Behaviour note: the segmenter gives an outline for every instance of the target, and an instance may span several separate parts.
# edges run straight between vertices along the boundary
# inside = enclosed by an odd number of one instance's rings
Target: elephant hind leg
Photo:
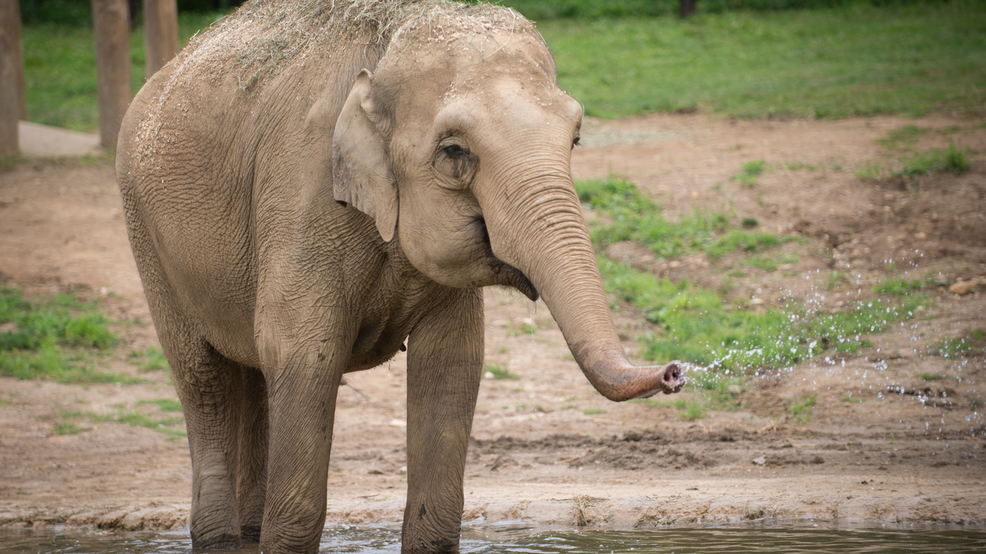
[[[257,368],[243,367],[242,378],[245,400],[244,408],[240,423],[239,464],[237,491],[237,502],[242,540],[250,542],[259,542],[263,517],[266,490],[267,470],[268,432],[267,388],[264,376]]]
[[[192,503],[190,517],[190,531],[193,548],[237,548],[240,544],[240,526],[237,507],[237,489],[240,423],[244,402],[244,394],[241,371],[239,365],[223,357],[205,341],[185,332],[179,320],[167,318],[167,325],[157,324],[166,331],[160,333],[161,342],[171,366],[176,389],[182,404],[185,417],[192,465]]]

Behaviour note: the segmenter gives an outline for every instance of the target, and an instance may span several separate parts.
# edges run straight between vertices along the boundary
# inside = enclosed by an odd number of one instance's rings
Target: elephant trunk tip
[[[608,399],[619,402],[639,398],[647,398],[659,393],[670,394],[679,392],[683,387],[686,381],[682,362],[674,361],[662,366],[649,366],[637,367],[628,364],[620,368],[603,369],[599,368],[594,372],[587,372],[590,381],[599,392]]]

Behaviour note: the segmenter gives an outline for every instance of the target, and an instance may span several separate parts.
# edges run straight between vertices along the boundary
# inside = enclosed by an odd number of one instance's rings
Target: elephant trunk
[[[634,366],[629,363],[617,336],[594,253],[577,196],[566,173],[513,189],[516,193],[502,200],[520,209],[506,209],[504,221],[485,210],[494,255],[523,272],[539,292],[561,330],[578,364],[595,389],[608,399],[618,401],[650,396],[658,392],[670,393],[679,391],[684,382],[679,362],[672,362],[662,366]],[[520,233],[497,233],[502,224],[524,231]]]

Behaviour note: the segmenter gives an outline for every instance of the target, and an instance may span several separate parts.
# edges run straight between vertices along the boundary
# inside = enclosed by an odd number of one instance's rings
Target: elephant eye
[[[446,146],[442,149],[445,155],[451,158],[468,157],[469,153],[468,151],[459,145],[454,144],[452,145]]]
[[[572,145],[573,148],[580,145],[580,136],[576,136],[573,140]]]

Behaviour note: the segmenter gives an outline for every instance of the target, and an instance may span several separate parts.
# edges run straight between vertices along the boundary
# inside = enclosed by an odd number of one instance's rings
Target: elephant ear
[[[370,96],[372,75],[366,68],[359,73],[337,120],[333,136],[333,190],[335,200],[353,206],[374,219],[378,230],[384,241],[389,242],[395,234],[398,215],[398,203],[396,183],[390,169],[382,137],[373,121],[373,104]]]

